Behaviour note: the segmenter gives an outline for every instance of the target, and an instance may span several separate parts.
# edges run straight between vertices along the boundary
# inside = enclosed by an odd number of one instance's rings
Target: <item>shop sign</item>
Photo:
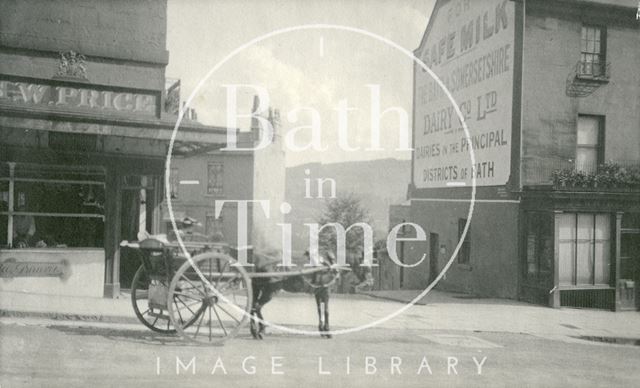
[[[438,2],[438,8],[434,11],[426,37],[416,53],[446,86],[458,105],[469,131],[469,138],[465,133],[460,119],[449,99],[436,81],[422,67],[416,67],[415,75],[414,136],[414,182],[417,188],[429,188],[471,185],[474,177],[478,186],[500,186],[506,183],[510,174],[514,50],[515,42],[515,6],[513,1],[503,0],[470,1],[453,0],[446,2]],[[474,150],[476,164],[471,163],[470,149]]]
[[[1,262],[0,263],[0,278],[33,277],[56,277],[65,278],[69,271],[69,264],[64,260],[56,262],[40,262],[18,261],[14,258],[9,258]]]
[[[5,104],[29,107],[39,107],[64,111],[86,111],[106,113],[123,113],[148,116],[156,116],[157,96],[150,94],[146,94],[107,90],[97,90],[86,87],[51,85],[40,83],[19,82],[0,80],[0,104]]]

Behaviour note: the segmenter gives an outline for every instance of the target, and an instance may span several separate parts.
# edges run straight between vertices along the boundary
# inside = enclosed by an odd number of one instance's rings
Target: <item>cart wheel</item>
[[[170,319],[166,306],[153,305],[149,300],[149,288],[152,284],[161,289],[165,287],[168,293],[168,286],[165,281],[153,280],[149,277],[145,268],[142,264],[136,272],[133,279],[131,289],[131,298],[134,311],[138,319],[146,326],[150,329],[157,332],[167,334],[174,334],[176,331]],[[202,304],[195,306],[195,310],[201,310]],[[186,324],[195,323],[195,318]]]
[[[195,342],[209,344],[221,344],[226,340],[235,336],[239,330],[249,318],[252,301],[251,279],[242,266],[232,266],[236,261],[227,255],[216,252],[208,252],[193,257],[195,268],[187,261],[178,270],[172,279],[169,291],[169,299],[176,302],[169,305],[169,316],[177,331],[181,336]],[[206,284],[195,270],[196,267],[215,290]],[[191,303],[202,306],[200,310],[195,310],[188,305]],[[193,322],[191,326],[181,322]]]

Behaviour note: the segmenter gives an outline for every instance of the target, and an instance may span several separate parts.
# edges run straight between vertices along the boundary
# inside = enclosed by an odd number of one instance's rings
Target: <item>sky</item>
[[[201,84],[189,105],[197,111],[199,121],[206,125],[227,126],[234,111],[240,116],[250,112],[254,94],[262,93],[270,106],[280,111],[281,123],[278,133],[285,140],[287,166],[313,162],[335,162],[389,158],[409,159],[411,152],[401,149],[401,114],[395,110],[383,115],[380,121],[380,148],[372,137],[372,112],[397,107],[407,112],[410,129],[412,98],[412,60],[398,50],[368,35],[336,29],[308,28],[279,33],[245,47],[229,58],[233,51],[255,39],[276,31],[300,25],[328,24],[360,29],[383,37],[410,51],[417,47],[425,30],[434,1],[430,0],[233,0],[169,0],[167,42],[170,58],[166,71],[166,77],[180,79],[183,102]],[[379,110],[373,106],[372,94],[377,87],[380,91]],[[242,129],[249,129],[249,118],[239,118],[236,125]],[[338,106],[345,103],[350,109],[346,115],[338,114]],[[237,89],[236,104],[231,103],[230,93]],[[217,64],[226,59],[217,70],[210,72]],[[342,141],[337,133],[342,122]]]

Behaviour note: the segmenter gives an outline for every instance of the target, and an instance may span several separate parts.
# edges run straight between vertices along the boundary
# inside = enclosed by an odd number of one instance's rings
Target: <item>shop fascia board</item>
[[[116,118],[112,117],[104,118],[95,115],[89,116],[74,114],[63,114],[46,111],[38,111],[31,109],[30,113],[22,110],[0,108],[0,127],[7,128],[74,133],[93,134],[107,136],[115,136],[168,141],[172,137],[175,121],[158,119],[149,119],[145,120],[130,118]],[[207,126],[191,122],[182,123],[174,140],[184,142],[197,142],[211,144],[224,144],[227,140],[227,128]]]

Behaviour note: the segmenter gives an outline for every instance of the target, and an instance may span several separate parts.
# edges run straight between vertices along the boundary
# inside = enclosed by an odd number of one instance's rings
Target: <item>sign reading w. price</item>
[[[57,277],[64,278],[68,272],[68,263],[63,260],[58,262],[38,262],[18,261],[14,258],[10,258],[0,263],[0,278],[33,277]]]

